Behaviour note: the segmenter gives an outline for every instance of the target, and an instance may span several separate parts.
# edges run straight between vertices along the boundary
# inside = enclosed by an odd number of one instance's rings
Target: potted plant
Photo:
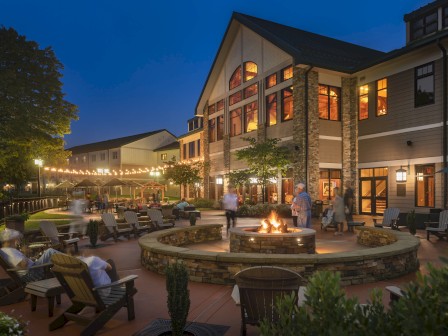
[[[29,214],[26,212],[22,212],[24,213],[12,215],[8,217],[6,217],[6,227],[10,229],[13,229],[23,233],[24,231],[25,223],[29,218]]]
[[[185,266],[181,263],[176,262],[176,263],[169,265],[166,270],[166,286],[168,294],[167,303],[169,313],[171,320],[172,335],[178,336],[179,335],[183,335],[190,306],[190,300],[188,286],[188,272]]]
[[[408,212],[406,219],[408,228],[409,228],[409,232],[413,235],[417,234],[416,233],[416,221],[415,210],[413,209],[412,211]]]
[[[87,231],[86,233],[90,240],[91,246],[95,248],[97,245],[98,236],[99,226],[99,221],[90,219],[87,225]]]

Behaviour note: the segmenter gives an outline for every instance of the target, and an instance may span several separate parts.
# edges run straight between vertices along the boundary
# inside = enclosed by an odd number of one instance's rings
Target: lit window
[[[242,99],[242,91],[239,91],[229,96],[229,106],[233,105],[241,101]]]
[[[434,63],[428,63],[415,69],[415,107],[423,106],[434,103]]]
[[[319,118],[327,120],[340,121],[340,88],[323,85],[319,85]]]
[[[269,95],[266,98],[266,107],[267,115],[266,119],[268,127],[269,126],[276,125],[277,123],[277,95],[278,94],[274,93]]]
[[[435,179],[434,175],[435,169],[434,165],[415,165],[416,175],[416,207],[435,207]]]
[[[216,119],[214,118],[209,120],[209,126],[208,130],[209,140],[210,143],[216,141],[215,136]]]
[[[224,101],[223,99],[217,102],[217,111],[223,110],[224,108]]]
[[[359,120],[364,120],[368,118],[368,93],[369,89],[368,85],[364,85],[359,87]]]
[[[190,141],[188,145],[189,149],[189,158],[194,158],[196,156],[195,153],[195,144],[196,144],[193,140],[191,143]]]
[[[293,91],[293,87],[291,86],[282,90],[281,91],[282,104],[281,109],[282,107],[281,114],[281,120],[283,121],[292,120],[293,116],[293,97],[292,93]]]
[[[377,116],[381,116],[386,115],[388,111],[387,100],[387,80],[386,78],[377,81],[377,109],[376,114]]]
[[[244,65],[244,82],[248,81],[256,77],[257,75],[257,64],[253,62],[245,62]]]
[[[242,133],[242,114],[241,107],[237,109],[230,112],[230,136],[234,136],[239,135]]]
[[[241,73],[241,66],[238,66],[232,75],[229,82],[229,89],[231,90],[241,85],[242,74]]]
[[[249,86],[244,89],[244,97],[245,99],[252,96],[257,94],[258,92],[258,84],[256,83],[254,84]]]
[[[161,154],[161,160],[167,160],[167,155],[168,154],[165,153]]]
[[[217,121],[217,141],[221,140],[223,139],[224,129],[224,117],[223,115],[216,117]]]
[[[209,106],[208,109],[208,114],[210,115],[214,113],[215,113],[215,105],[213,104]]]
[[[277,83],[277,74],[275,73],[273,74],[272,74],[266,78],[266,88],[270,88],[276,85]]]
[[[85,162],[87,161],[87,157],[85,156],[82,157],[82,162],[86,163]]]
[[[256,130],[258,125],[258,106],[257,102],[254,102],[244,106],[245,122],[245,133],[250,132]]]
[[[290,66],[282,70],[281,75],[282,73],[282,81],[285,81],[293,77],[293,70],[292,66]]]

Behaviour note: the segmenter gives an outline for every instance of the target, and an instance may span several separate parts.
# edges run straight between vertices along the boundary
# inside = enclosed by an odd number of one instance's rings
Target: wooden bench
[[[61,304],[61,296],[64,292],[63,288],[57,279],[58,278],[52,278],[28,283],[25,288],[25,292],[31,294],[31,310],[36,311],[37,297],[46,297],[48,301],[48,313],[49,317],[53,317],[54,307],[54,301],[56,297],[57,304]]]
[[[365,222],[357,221],[351,221],[347,222],[347,231],[350,232],[354,232],[353,228],[356,227],[360,226],[364,226],[365,224]]]

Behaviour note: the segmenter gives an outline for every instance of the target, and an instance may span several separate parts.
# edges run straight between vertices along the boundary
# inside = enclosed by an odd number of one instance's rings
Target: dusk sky
[[[65,136],[67,147],[142,133],[160,129],[166,129],[177,136],[187,133],[187,120],[194,116],[195,107],[213,61],[233,12],[238,12],[387,52],[405,46],[405,34],[404,15],[427,4],[430,0],[320,1],[280,0],[276,1],[256,0],[174,0],[170,1],[62,0],[0,0],[0,25],[13,28],[30,40],[36,41],[42,48],[51,46],[65,67],[63,81],[67,100],[79,107],[79,120],[71,123],[72,134]]]

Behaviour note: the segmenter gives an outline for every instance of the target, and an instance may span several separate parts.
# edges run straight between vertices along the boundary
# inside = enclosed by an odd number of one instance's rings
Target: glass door
[[[375,215],[383,214],[387,206],[387,168],[378,168],[374,169],[361,169],[359,188],[360,208],[360,214]]]

